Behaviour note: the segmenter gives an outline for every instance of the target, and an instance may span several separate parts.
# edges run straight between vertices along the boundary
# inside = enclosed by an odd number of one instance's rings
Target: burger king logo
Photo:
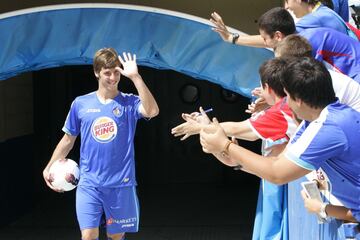
[[[109,142],[113,140],[117,134],[117,126],[113,119],[112,119],[108,117],[100,117],[96,119],[92,125],[92,135],[93,137],[96,141],[101,143],[105,143]]]

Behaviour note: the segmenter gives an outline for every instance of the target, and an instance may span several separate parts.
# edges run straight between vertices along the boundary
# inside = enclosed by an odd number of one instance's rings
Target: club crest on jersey
[[[93,138],[98,142],[102,143],[106,143],[111,141],[116,137],[117,133],[117,126],[114,120],[108,117],[98,117],[93,123],[91,129]]]
[[[119,107],[115,107],[113,110],[113,114],[117,117],[119,117],[121,113]]]

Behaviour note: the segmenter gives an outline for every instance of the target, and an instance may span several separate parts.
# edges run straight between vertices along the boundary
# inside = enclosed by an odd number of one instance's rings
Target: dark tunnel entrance
[[[161,71],[141,66],[140,72],[144,80],[156,99],[160,108],[160,115],[149,121],[139,120],[135,139],[137,179],[141,213],[140,230],[138,234],[129,235],[128,239],[160,239],[148,237],[152,234],[156,235],[161,229],[164,239],[193,239],[180,234],[189,233],[219,235],[219,239],[247,239],[251,237],[259,182],[258,178],[222,165],[211,156],[203,153],[197,136],[193,136],[185,141],[173,137],[170,132],[171,128],[182,122],[181,113],[197,111],[200,106],[213,109],[211,117],[215,116],[221,121],[240,121],[249,117],[244,111],[249,101],[247,98],[223,89],[219,86],[207,81],[197,80],[174,71],[166,70]],[[96,90],[97,84],[91,66],[68,66],[42,70],[33,73],[34,95],[34,135],[26,138],[31,144],[33,157],[32,164],[28,164],[32,176],[31,186],[27,190],[32,196],[29,200],[28,209],[23,209],[18,217],[5,222],[4,235],[19,227],[32,223],[21,218],[43,219],[47,217],[46,212],[53,211],[51,218],[65,218],[59,222],[66,233],[79,235],[75,213],[75,191],[59,195],[47,189],[42,178],[42,171],[57,143],[63,134],[61,130],[71,103],[75,97]],[[134,92],[135,90],[130,80],[122,78],[119,86],[122,92]],[[35,228],[47,229],[48,233],[57,232],[55,223],[49,225],[43,222],[35,224]],[[259,152],[260,148],[259,142],[240,142],[243,146]],[[78,161],[79,149],[79,139],[69,157]],[[34,217],[39,211],[39,205],[47,210],[41,211],[43,215]],[[11,184],[20,186],[20,181]]]

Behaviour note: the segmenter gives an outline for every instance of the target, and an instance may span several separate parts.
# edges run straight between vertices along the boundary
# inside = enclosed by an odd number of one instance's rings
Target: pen
[[[213,109],[211,108],[208,109],[203,111],[206,113],[213,111]]]
[[[209,108],[209,109],[203,111],[206,113],[213,111],[213,108]],[[195,115],[198,116],[202,114],[199,112]]]

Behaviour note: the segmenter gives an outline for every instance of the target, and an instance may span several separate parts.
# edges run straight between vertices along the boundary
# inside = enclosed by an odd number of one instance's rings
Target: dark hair
[[[292,17],[289,12],[285,9],[281,7],[277,7],[271,9],[266,12],[260,17],[258,22],[259,28],[259,30],[261,30],[268,34],[271,38],[272,38],[277,30],[286,36],[295,33],[296,30],[294,21]]]
[[[334,91],[330,74],[326,68],[322,63],[318,61],[313,58],[305,57],[300,58],[286,58],[287,65],[282,75],[282,83],[285,89],[289,94],[291,99],[296,100],[298,99],[302,101],[312,108],[322,109],[332,102],[336,101],[335,93]]]
[[[301,0],[301,1],[310,5],[315,5],[319,2],[322,2],[319,0]]]
[[[118,55],[115,49],[111,48],[103,48],[101,49],[100,49],[96,52],[94,57],[93,66],[94,72],[98,73],[100,72],[102,68],[114,68],[120,66],[121,66],[120,59],[119,61]]]
[[[259,72],[261,80],[261,83],[264,89],[266,83],[272,89],[277,96],[281,97],[285,97],[286,95],[283,89],[283,86],[281,80],[282,73],[285,68],[287,63],[284,59],[280,58],[276,58],[265,61],[260,67]]]
[[[334,10],[334,4],[332,0],[320,0],[321,3],[325,6],[333,10]]]
[[[312,55],[312,47],[308,40],[301,36],[296,34],[292,34],[287,36],[281,41],[276,45],[274,50],[277,54],[278,56],[285,57],[311,57]]]
[[[329,7],[332,6],[332,10],[333,9],[333,5],[332,0],[302,0],[300,1],[308,4],[311,5],[316,5],[318,2],[322,2],[324,5]],[[285,2],[288,2],[288,0],[285,0]],[[331,4],[330,3],[331,1]]]

